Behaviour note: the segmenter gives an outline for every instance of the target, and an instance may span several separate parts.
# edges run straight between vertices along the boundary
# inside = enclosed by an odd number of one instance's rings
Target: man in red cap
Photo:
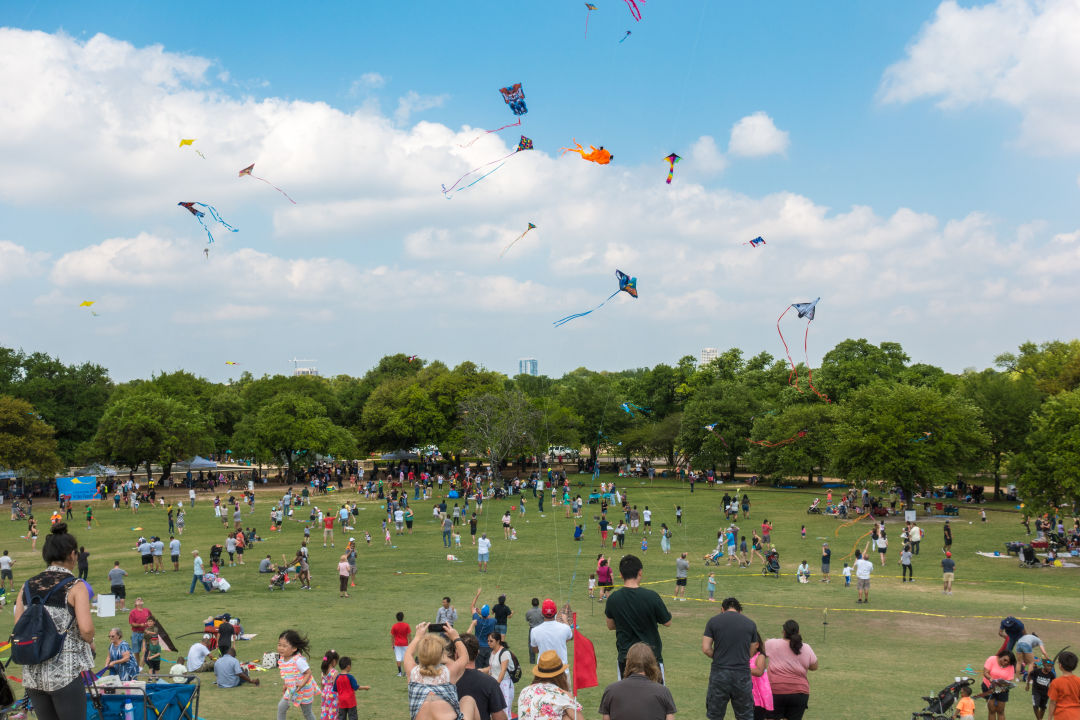
[[[541,611],[545,621],[530,631],[530,650],[538,656],[549,650],[555,651],[564,664],[568,662],[567,643],[574,636],[566,612],[568,608],[564,610],[564,614],[560,614],[554,601],[549,598],[544,600],[541,606]]]
[[[955,562],[952,558],[951,551],[946,551],[945,556],[941,562],[943,573],[943,594],[952,595],[952,586],[954,578],[955,568]]]

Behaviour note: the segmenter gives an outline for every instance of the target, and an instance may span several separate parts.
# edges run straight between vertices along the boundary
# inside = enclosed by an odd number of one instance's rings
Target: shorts
[[[1032,700],[1033,708],[1043,710],[1047,708],[1049,698],[1048,695],[1040,695],[1032,692]]]
[[[954,579],[954,573],[952,572],[945,572],[947,573],[943,573],[943,580],[948,582],[952,582]]]
[[[987,701],[993,700],[1000,703],[1007,703],[1009,699],[1009,693],[1008,689],[998,693],[993,693],[987,696]]]
[[[13,571],[9,569],[4,570],[0,570],[0,579],[13,579]]]
[[[339,707],[337,711],[337,720],[357,720],[358,716],[357,706],[347,708]]]
[[[174,564],[179,562],[180,555],[171,555],[171,560]]]
[[[598,584],[600,585],[600,587],[604,589],[609,589],[613,588],[613,582],[602,582]]]
[[[651,527],[651,520],[645,520],[644,522],[644,526],[647,527]]]
[[[118,599],[126,599],[126,590],[125,586],[121,585],[112,585],[111,588],[111,593]]]
[[[676,578],[676,585],[680,587],[685,587],[687,584],[687,578]]]
[[[151,554],[141,555],[142,565],[151,565],[153,561]]]
[[[159,659],[147,660],[146,664],[149,669],[155,673],[157,673],[160,669],[161,662],[160,657]]]
[[[237,547],[236,551],[237,555],[242,556],[244,553],[244,547],[242,546],[237,546]]]
[[[822,575],[823,574],[829,574],[830,572],[830,564],[828,563],[822,563],[821,568]]]
[[[869,590],[870,586],[870,579],[857,579],[857,590],[863,591],[864,590]]]
[[[1030,643],[1018,641],[1015,646],[1014,650],[1018,653],[1025,653],[1030,654],[1033,652],[1033,648]]]
[[[606,541],[608,535],[608,531],[604,530],[605,531],[601,531],[601,533],[602,541]]]
[[[395,644],[394,649],[395,660],[398,662],[403,662],[407,650],[407,646],[396,646]]]
[[[484,562],[484,563],[488,562],[489,558],[489,553],[478,553],[478,562]]]

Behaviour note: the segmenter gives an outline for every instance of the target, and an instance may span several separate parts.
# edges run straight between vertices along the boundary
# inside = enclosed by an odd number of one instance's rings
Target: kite
[[[503,157],[492,161],[471,170],[459,178],[448,189],[444,184],[442,187],[442,192],[447,199],[451,199],[452,195],[457,187],[464,179],[488,166],[498,163],[496,167],[480,176],[468,184],[455,191],[459,192],[477,183],[501,168],[506,161],[521,151],[533,149],[533,141],[522,134],[518,146],[514,151]]]
[[[672,181],[675,163],[676,165],[682,158],[675,153],[672,153],[665,158],[669,163],[669,170],[667,176],[666,183],[670,185]]]
[[[909,442],[923,442],[928,440],[933,433],[929,431],[924,431],[921,436],[914,438],[909,439]]]
[[[571,320],[588,315],[604,306],[621,292],[626,292],[632,297],[636,299],[638,295],[636,284],[638,278],[629,276],[617,269],[615,272],[619,283],[619,288],[603,302],[599,305],[589,310],[580,313],[576,313],[562,318],[552,323],[556,327],[560,327]]]
[[[625,0],[629,8],[632,15],[636,21],[641,21],[642,18],[641,13],[636,4],[635,0]],[[645,2],[645,0],[640,1]]]
[[[522,125],[522,120],[521,116],[527,113],[527,109],[524,102],[524,95],[520,82],[515,85],[499,89],[504,99],[504,100],[518,118],[516,122],[512,123],[490,130],[486,130],[482,133],[464,145],[459,145],[459,147],[465,148],[469,147],[486,134],[498,132],[511,127],[518,127]]]
[[[798,433],[786,439],[774,442],[753,440],[748,438],[748,441],[754,444],[767,448],[774,448],[791,444],[804,437],[808,434],[806,430],[800,430]]]
[[[239,365],[239,363],[234,361],[225,361],[225,364],[228,365],[233,365],[231,366]]]
[[[210,214],[213,219],[232,232],[237,232],[239,231],[223,220],[217,210],[212,206],[203,203],[195,202],[177,202],[178,205],[185,208],[195,217],[206,232],[210,243],[214,243],[214,238],[203,219],[206,213],[200,210],[197,210],[195,206],[205,208]]]
[[[630,30],[626,30],[624,37],[618,42],[621,43],[623,42],[632,34]]]
[[[580,154],[582,159],[602,165],[608,165],[615,157],[601,145],[599,148],[590,145],[591,152],[586,153],[581,145],[573,139],[574,148],[561,148],[562,154],[569,152],[576,152]]]
[[[418,358],[418,355],[412,355],[407,357],[407,362],[411,363]]]
[[[180,148],[187,146],[192,146],[196,139],[181,139],[179,145]],[[192,150],[200,157],[205,160],[205,157],[199,150],[192,147]]]
[[[624,402],[620,406],[622,410],[623,410],[632,417],[634,417],[633,409],[636,409],[642,413],[647,415],[651,412],[651,408],[646,408],[640,407],[632,403],[628,403]]]
[[[526,115],[528,111],[524,101],[525,97],[523,91],[521,82],[516,84],[499,89],[505,102],[516,116]]]
[[[265,183],[280,193],[293,204],[297,203],[284,191],[263,178],[253,174],[254,163],[239,171],[238,176],[239,177],[249,176]]]
[[[531,230],[536,228],[537,226],[530,222],[526,230],[517,237],[506,246],[499,256],[500,258],[517,242],[521,239]]]
[[[714,423],[702,427],[712,433],[719,438],[726,448],[730,449],[730,447],[724,438],[715,431],[715,427],[720,423]]]
[[[82,301],[79,306],[80,307],[91,307],[97,301],[93,301],[87,300],[86,301]]]
[[[589,19],[591,12],[597,10],[598,8],[595,4],[585,3],[587,10],[585,30],[585,36],[587,39],[587,31]]]
[[[760,236],[748,241],[750,242],[743,243],[743,245],[749,245],[756,249],[760,245],[766,244],[766,241]]]
[[[790,355],[790,351],[780,329],[780,322],[784,316],[791,308],[795,308],[800,319],[804,317],[808,319],[804,339],[804,353],[807,357],[808,382],[811,390],[820,398],[827,402],[831,402],[828,397],[819,392],[812,384],[812,370],[808,358],[807,343],[810,324],[814,319],[816,307],[821,298],[817,298],[812,302],[790,304],[779,317],[777,321],[777,328],[786,352],[791,368],[789,375],[789,385],[793,384],[791,378],[795,378],[795,387],[801,393],[801,389],[798,382],[798,371]]]

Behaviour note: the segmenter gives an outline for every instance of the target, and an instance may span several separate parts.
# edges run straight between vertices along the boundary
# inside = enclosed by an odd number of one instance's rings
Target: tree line
[[[828,351],[812,374],[816,393],[807,388],[807,369],[763,353],[747,358],[735,347],[705,365],[685,356],[675,363],[608,373],[579,368],[560,377],[503,375],[466,361],[454,367],[401,354],[386,356],[362,376],[253,376],[247,372],[229,383],[215,383],[182,370],[114,384],[105,369],[94,364],[68,365],[47,355],[0,348],[0,466],[44,477],[66,466],[98,461],[136,468],[160,464],[167,475],[175,463],[194,454],[223,453],[286,467],[290,473],[322,456],[357,458],[375,452],[434,447],[453,462],[464,455],[481,456],[498,468],[507,460],[542,454],[551,446],[585,447],[593,460],[602,452],[628,460],[664,458],[669,466],[734,472],[739,465],[769,479],[836,475],[854,482],[882,481],[911,493],[977,473],[992,475],[996,494],[1006,474],[1034,509],[1076,504],[1080,496],[1080,340],[1031,343],[996,358],[994,367],[955,374],[910,359],[898,343],[847,339]]]

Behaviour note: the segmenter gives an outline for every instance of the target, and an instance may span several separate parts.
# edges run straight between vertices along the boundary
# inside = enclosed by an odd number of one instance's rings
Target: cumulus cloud
[[[905,57],[885,70],[879,95],[884,103],[906,103],[921,99],[936,99],[941,108],[950,109],[994,101],[1019,110],[1021,117],[1021,140],[1034,149],[1050,152],[1080,152],[1080,45],[1075,41],[1080,32],[1080,5],[1073,0],[998,0],[981,6],[963,7],[953,0],[942,2],[931,19],[908,46]]]
[[[727,161],[723,153],[719,148],[714,138],[708,135],[702,135],[691,147],[690,157],[696,171],[704,175],[715,175],[721,173],[726,167]]]
[[[41,273],[48,257],[47,253],[31,251],[24,247],[8,241],[0,240],[0,265],[4,277],[10,278],[35,276]]]
[[[737,121],[732,127],[728,150],[730,154],[751,157],[785,154],[790,143],[788,132],[778,129],[771,117],[761,110]]]
[[[377,89],[384,87],[386,83],[386,78],[378,72],[368,72],[363,74],[354,82],[352,87],[354,91]]]
[[[433,95],[423,95],[410,90],[405,96],[399,98],[397,108],[394,115],[396,121],[400,124],[405,124],[414,113],[436,108],[442,107],[450,95],[445,94]]]

